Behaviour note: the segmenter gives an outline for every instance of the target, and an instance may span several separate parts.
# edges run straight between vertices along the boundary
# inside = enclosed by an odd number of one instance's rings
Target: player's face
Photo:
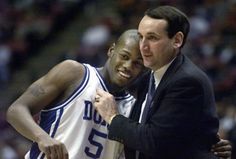
[[[152,69],[152,70],[156,70],[160,68],[171,61],[176,55],[176,50],[175,52],[176,46],[176,39],[174,36],[173,38],[169,38],[166,30],[167,25],[167,21],[166,21],[162,19],[154,19],[150,17],[146,16],[144,16],[140,23],[138,28],[138,32],[140,36],[140,48],[144,63],[145,66]]]
[[[139,50],[139,46],[138,42],[132,39],[127,39],[122,42],[111,49],[109,53],[110,63],[109,73],[111,80],[112,83],[120,87],[124,87],[131,83],[134,79],[136,79],[139,74],[144,71],[144,67],[142,58]]]

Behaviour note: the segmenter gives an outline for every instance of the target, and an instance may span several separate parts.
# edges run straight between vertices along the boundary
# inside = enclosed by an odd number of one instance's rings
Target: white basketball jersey
[[[108,140],[107,136],[107,128],[108,124],[104,121],[94,108],[93,103],[96,93],[96,89],[99,88],[108,91],[103,79],[95,68],[87,64],[84,64],[85,68],[85,74],[82,82],[72,94],[64,101],[51,109],[46,110],[42,110],[40,116],[40,126],[52,137],[64,143],[69,153],[69,159],[114,159],[117,154],[117,142]],[[135,101],[134,97],[129,94],[119,97],[115,97],[120,113],[124,114],[125,116],[129,116],[132,107]],[[46,159],[45,155],[39,150],[37,143],[33,143],[32,147],[25,157],[27,159]]]

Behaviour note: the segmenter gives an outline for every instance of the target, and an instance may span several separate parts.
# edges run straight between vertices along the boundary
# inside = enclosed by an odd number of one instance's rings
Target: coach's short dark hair
[[[181,47],[184,45],[189,32],[190,26],[190,24],[188,18],[183,12],[176,8],[171,6],[159,6],[159,7],[152,9],[147,10],[144,14],[152,18],[158,19],[162,19],[166,20],[168,24],[167,25],[166,31],[168,32],[168,37],[171,38],[178,32],[181,31],[184,35],[183,43]]]

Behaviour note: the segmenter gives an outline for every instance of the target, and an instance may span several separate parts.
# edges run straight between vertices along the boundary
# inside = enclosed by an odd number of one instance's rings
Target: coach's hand
[[[113,95],[112,95],[109,93],[100,89],[98,89],[95,98],[94,106],[95,108],[105,121],[109,124],[110,124],[114,116],[118,114],[118,112],[115,99],[114,99]]]
[[[69,159],[68,151],[67,150],[64,144],[50,137],[41,137],[41,138],[38,143],[39,148],[45,155],[47,159]]]

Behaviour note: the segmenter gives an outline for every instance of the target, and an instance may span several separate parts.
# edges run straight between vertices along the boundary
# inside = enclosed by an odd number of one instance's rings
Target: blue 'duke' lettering
[[[85,105],[84,114],[83,119],[86,120],[93,120],[96,124],[100,124],[106,126],[106,124],[105,119],[104,121],[100,115],[99,115],[95,109],[93,109],[93,106],[91,101],[84,101]]]

